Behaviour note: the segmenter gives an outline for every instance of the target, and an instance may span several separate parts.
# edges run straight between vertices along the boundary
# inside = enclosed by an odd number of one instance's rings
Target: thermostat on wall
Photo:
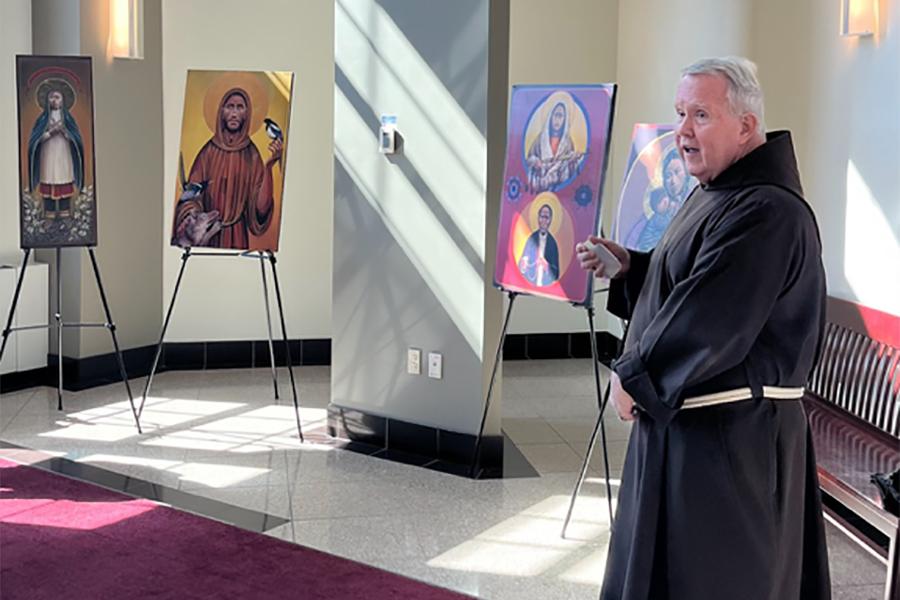
[[[396,115],[381,115],[381,124],[379,136],[379,151],[384,154],[394,154],[396,151],[396,129],[397,119]]]

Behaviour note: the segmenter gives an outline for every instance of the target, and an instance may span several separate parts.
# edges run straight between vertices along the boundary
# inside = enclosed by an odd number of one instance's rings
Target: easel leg
[[[609,472],[608,449],[603,418],[610,391],[609,384],[601,395],[601,387],[599,371],[599,354],[596,342],[594,323],[594,311],[592,307],[587,307],[595,383],[599,412],[575,487],[573,491],[562,531],[561,537],[565,538],[567,529],[573,512],[575,503],[585,480],[590,460],[595,447],[598,431],[601,435],[604,458],[605,476],[610,522],[612,527],[613,517],[611,486]]]
[[[494,386],[498,369],[501,359],[509,322],[515,300],[518,294],[514,292],[508,292],[509,304],[498,344],[484,408],[483,414],[477,437],[472,460],[469,471],[470,478],[476,478],[478,474],[476,471],[479,459],[479,455],[483,438],[486,421],[489,411]]]
[[[600,432],[603,449],[605,482],[607,495],[610,524],[612,528],[614,517],[612,503],[612,496],[608,452],[608,444],[605,431],[605,424],[603,420],[610,393],[610,386],[607,385],[606,393],[602,396],[603,400],[601,402],[601,384],[599,367],[600,363],[599,358],[599,349],[597,343],[594,322],[594,310],[592,306],[588,311],[589,326],[591,338],[592,356],[592,360],[595,382],[595,386],[599,407],[598,419],[600,423]]]
[[[126,388],[131,408],[138,433],[142,433],[141,427],[125,365],[116,334],[116,326],[112,318],[111,313],[101,278],[95,254],[93,248],[87,248],[94,273],[106,320],[106,326],[110,333],[117,359],[121,377]]]
[[[277,275],[276,264],[276,259],[273,252],[269,252],[268,255],[272,271],[273,278],[282,332],[285,348],[285,353],[292,391],[292,395],[298,432],[301,443],[305,441],[303,435],[299,409],[299,401],[292,366],[292,359],[290,351],[288,334],[287,334],[279,283]]]
[[[55,317],[57,327],[58,341],[57,347],[58,367],[58,384],[57,388],[58,396],[58,410],[63,411],[62,395],[63,379],[63,332],[62,309],[62,293],[61,262],[61,248],[56,248],[56,293],[57,303]]]
[[[180,268],[173,293],[160,334],[154,360],[147,380],[145,384],[139,408],[137,413],[139,418],[141,415],[151,387],[153,378],[157,369],[160,356],[162,351],[164,338],[176,300],[182,277],[191,254],[191,248],[186,248],[182,255],[182,264]]]
[[[567,528],[571,519],[576,501],[579,495],[587,473],[589,463],[595,447],[598,433],[602,425],[602,415],[599,415],[595,423],[577,481],[571,497],[566,517],[564,523],[561,535],[562,539],[566,537]],[[609,390],[608,386],[604,395],[608,396]]]
[[[277,379],[277,375],[274,352],[271,317],[271,313],[269,303],[269,297],[266,272],[265,271],[265,259],[263,253],[259,253],[264,299],[264,303],[267,322],[268,344],[275,400],[279,400],[279,391]]]
[[[894,534],[889,544],[888,565],[885,589],[885,600],[889,600],[896,599],[900,593],[900,524]]]
[[[12,323],[17,305],[29,257],[31,252],[30,248],[24,250],[24,256],[22,265],[13,297],[5,327],[2,332],[2,342],[0,342],[0,360],[1,362],[11,330]]]

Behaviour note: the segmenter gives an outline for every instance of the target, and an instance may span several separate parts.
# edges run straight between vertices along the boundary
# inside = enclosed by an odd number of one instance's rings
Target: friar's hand
[[[605,276],[605,267],[595,253],[587,248],[585,242],[577,243],[575,248],[577,257],[582,268],[586,270],[593,271],[597,277],[601,277]],[[618,278],[624,276],[630,268],[630,255],[627,249],[610,240],[594,236],[589,236],[588,240],[594,244],[599,244],[604,246],[621,262],[621,268],[614,278]]]
[[[636,406],[632,397],[625,391],[617,374],[612,371],[610,383],[611,387],[610,392],[610,399],[620,419],[624,421],[631,421],[635,420]]]
[[[277,162],[281,160],[283,151],[283,142],[279,139],[274,139],[269,143],[268,148],[271,154],[266,164],[268,166],[274,165]]]

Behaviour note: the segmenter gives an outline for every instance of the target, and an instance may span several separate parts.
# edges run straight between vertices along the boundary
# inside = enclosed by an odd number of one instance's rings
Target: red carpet
[[[393,600],[397,599],[458,600],[465,596],[328,554],[100,488],[96,486],[0,459],[0,596],[4,600],[177,598],[181,600],[218,598],[331,600],[337,599]]]

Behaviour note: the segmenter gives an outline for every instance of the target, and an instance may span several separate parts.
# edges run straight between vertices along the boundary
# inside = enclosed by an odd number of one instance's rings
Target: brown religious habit
[[[188,181],[192,183],[208,182],[201,196],[178,204],[175,217],[175,228],[176,232],[188,216],[217,211],[221,222],[221,230],[201,245],[210,247],[240,249],[249,249],[249,234],[262,235],[268,228],[272,220],[273,211],[271,166],[264,165],[258,149],[248,136],[252,115],[252,107],[249,94],[241,88],[232,88],[224,94],[218,108],[215,135],[200,150],[191,168]],[[247,109],[243,122],[238,130],[230,132],[222,115],[226,102],[232,95],[239,95],[244,99]],[[261,210],[260,204],[267,208]]]

